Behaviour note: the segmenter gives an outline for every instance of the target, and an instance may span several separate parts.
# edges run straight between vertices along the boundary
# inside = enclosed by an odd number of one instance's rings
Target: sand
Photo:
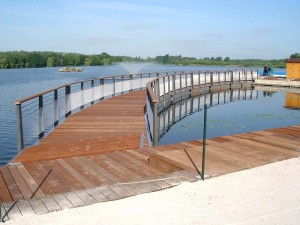
[[[96,204],[79,208],[65,210],[41,215],[29,216],[23,216],[7,222],[4,224],[15,224],[30,225],[41,224],[45,225],[56,224],[76,225],[89,224],[137,225],[144,224],[154,225],[213,224],[244,224],[242,225],[277,224],[300,224],[300,158],[296,158],[270,164],[252,169],[234,173],[206,180],[192,183],[185,183],[173,188],[153,193],[145,194],[116,201]]]

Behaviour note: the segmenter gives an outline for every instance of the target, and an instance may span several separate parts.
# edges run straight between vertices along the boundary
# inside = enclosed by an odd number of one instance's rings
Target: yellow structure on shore
[[[290,58],[287,62],[287,79],[300,79],[300,58]]]

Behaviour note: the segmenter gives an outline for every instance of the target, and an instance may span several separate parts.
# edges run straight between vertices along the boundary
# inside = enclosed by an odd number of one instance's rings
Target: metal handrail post
[[[159,129],[158,123],[157,108],[157,103],[155,103],[157,102],[153,103],[153,146],[157,146],[158,144],[158,137],[159,133],[158,129]]]
[[[115,77],[112,77],[112,96],[115,96],[116,92],[115,94]]]
[[[24,147],[24,139],[23,132],[22,115],[22,110],[21,103],[17,103],[16,106],[16,111],[17,119],[16,117],[17,129],[17,144],[18,152],[20,153]]]
[[[65,118],[67,118],[70,114],[71,116],[71,111],[69,106],[70,102],[71,87],[70,84],[66,86],[65,89]]]
[[[94,80],[92,80],[91,83],[91,105],[95,104],[94,103],[94,99],[95,101],[94,96]]]
[[[194,78],[193,80],[194,76],[194,73],[192,72],[190,73],[191,79],[191,91],[194,87]]]
[[[213,72],[210,72],[210,86],[213,86]]]
[[[81,86],[80,84],[81,89],[80,87],[81,93],[81,104],[80,108],[81,110],[84,109],[84,82],[81,82]]]
[[[44,122],[44,116],[43,105],[44,107],[43,99],[43,95],[40,95],[39,98],[39,139],[41,139],[44,135],[44,129],[45,131]]]
[[[176,78],[176,75],[173,75],[172,80],[172,89],[173,97],[175,94],[176,85],[175,87]]]
[[[54,127],[58,125],[59,120],[58,111],[58,90],[56,90],[58,89],[54,90]]]

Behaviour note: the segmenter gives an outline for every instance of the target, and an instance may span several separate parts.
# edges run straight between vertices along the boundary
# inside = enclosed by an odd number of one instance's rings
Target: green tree
[[[92,64],[92,59],[88,57],[86,59],[85,57],[84,66],[91,66]]]
[[[225,62],[229,62],[230,60],[229,56],[228,58],[227,56],[224,60]]]
[[[169,64],[170,62],[169,54],[167,54],[163,57],[162,62],[164,64]]]
[[[47,67],[54,67],[54,58],[53,57],[48,57],[47,60],[46,64],[47,62]]]
[[[300,58],[300,53],[295,53],[291,55],[290,58]]]

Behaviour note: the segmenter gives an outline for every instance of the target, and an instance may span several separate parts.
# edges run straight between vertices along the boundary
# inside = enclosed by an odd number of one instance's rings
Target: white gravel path
[[[50,224],[80,225],[84,224],[139,225],[143,224],[156,225],[215,224],[238,224],[249,225],[270,224],[275,225],[277,224],[300,225],[300,158],[295,158],[252,169],[234,173],[206,180],[193,183],[188,183],[169,189],[153,193],[145,194],[116,201],[96,204],[89,206],[40,215],[32,216],[25,216],[6,222],[5,224],[23,225]]]

